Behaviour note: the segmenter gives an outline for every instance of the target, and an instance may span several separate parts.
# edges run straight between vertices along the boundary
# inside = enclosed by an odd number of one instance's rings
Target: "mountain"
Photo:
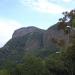
[[[43,46],[43,37],[45,30],[40,29],[35,27],[29,27],[25,28],[21,28],[17,30],[13,33],[12,38],[7,42],[3,48],[1,48],[0,53],[0,64],[3,64],[1,63],[7,61],[7,59],[13,61],[17,62],[21,62],[22,59],[27,52],[30,52],[34,50],[38,50],[42,48],[43,48],[44,44]]]
[[[58,30],[58,24],[55,25],[51,27],[46,30],[44,30],[34,27],[33,26],[24,28],[24,27],[19,29],[14,32],[11,39],[7,42],[3,48],[6,49],[10,50],[8,49],[12,50],[11,49],[21,50],[28,51],[40,49],[48,49],[52,51],[58,50],[57,42],[54,41],[58,40],[56,41],[61,40],[61,37],[64,37],[64,31],[62,30]],[[64,41],[64,38],[63,39]]]
[[[0,53],[0,61],[2,62],[6,60],[4,59],[10,59],[11,61],[20,62],[21,62],[22,58],[28,53],[38,56],[42,57],[46,57],[52,53],[55,53],[61,49],[59,48],[66,46],[67,44],[67,40],[68,42],[67,37],[68,39],[68,34],[65,34],[64,30],[62,29],[59,22],[58,23],[54,25],[46,30],[40,29],[36,27],[30,26],[32,27],[26,27],[26,28],[24,27],[19,29],[14,32],[11,39],[7,42],[3,48],[1,48]],[[73,36],[75,31],[74,32],[74,29],[71,33]]]
[[[0,48],[0,75],[18,75],[75,75],[75,10],[71,10],[73,11],[69,12],[70,13],[64,12],[65,16],[62,18],[61,18],[59,22],[45,30],[35,27],[31,26],[29,27],[25,27],[15,30],[15,31],[12,36],[12,38],[3,46],[5,47]],[[70,19],[67,23],[66,21],[68,17]]]
[[[65,40],[67,39],[67,34],[66,36],[63,29],[60,29],[59,31],[58,26],[59,28],[59,23],[56,24],[51,27],[47,29],[49,30],[46,30],[45,34],[44,35],[44,46],[47,48],[51,48],[54,44],[57,48],[58,47],[60,43],[60,46],[66,42]],[[55,47],[55,49],[56,49],[56,48]]]
[[[13,33],[12,38],[20,37],[24,36],[29,33],[33,34],[34,32],[43,33],[45,30],[37,28],[33,26],[29,26],[31,27],[24,27],[17,30]]]
[[[38,49],[43,47],[43,35],[45,31],[45,30],[40,29],[35,27],[29,27],[25,28],[22,28],[17,30],[13,33],[12,38],[4,47],[8,47],[9,46],[11,48],[20,49],[27,50]]]

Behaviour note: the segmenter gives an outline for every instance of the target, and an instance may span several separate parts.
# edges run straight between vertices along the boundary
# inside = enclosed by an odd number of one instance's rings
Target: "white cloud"
[[[67,3],[73,1],[71,0],[62,0]]]
[[[48,0],[22,0],[22,3],[26,6],[32,7],[32,8],[41,12],[50,13],[54,13],[54,14],[63,12],[64,10],[65,12],[65,8],[62,7],[54,3],[52,3]]]
[[[48,1],[57,2],[63,2],[68,3],[72,1],[75,1],[75,0],[50,0]]]
[[[0,47],[1,47],[11,38],[14,31],[15,30],[21,27],[22,27],[22,25],[16,21],[10,20],[0,20]]]
[[[52,3],[45,2],[41,3],[43,2],[39,2],[36,7],[33,7],[36,9],[42,12],[53,13],[54,13],[54,14],[63,12],[65,9],[57,5]]]

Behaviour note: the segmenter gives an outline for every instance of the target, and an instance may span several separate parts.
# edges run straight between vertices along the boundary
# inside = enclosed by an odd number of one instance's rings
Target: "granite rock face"
[[[17,30],[13,33],[12,38],[5,46],[9,46],[10,48],[14,47],[16,50],[16,48],[19,49],[27,50],[38,49],[43,47],[43,37],[45,30],[40,29],[35,27],[28,27],[26,28],[21,28]]]
[[[32,27],[25,27],[15,30],[15,31],[12,36],[12,38],[20,37],[24,36],[29,33],[40,32],[44,32],[44,30],[31,26]]]
[[[51,48],[51,46],[54,46],[52,45],[57,46],[58,44],[65,43],[66,38],[67,40],[67,35],[65,35],[64,30],[60,29],[59,31],[58,27],[58,24],[55,25],[49,28],[48,29],[45,33],[44,36],[44,45],[47,49],[48,47]]]
[[[18,51],[18,49],[27,50],[42,49],[43,48],[47,49],[54,50],[58,49],[58,47],[62,47],[67,44],[68,39],[68,35],[66,34],[65,33],[63,29],[59,28],[59,23],[56,24],[46,30],[40,29],[36,27],[30,26],[32,27],[25,27],[27,28],[24,27],[17,30],[13,33],[11,40],[10,39],[4,47],[9,47],[10,49],[13,48],[17,49]],[[74,35],[75,31],[75,30],[74,28],[71,32],[70,36],[71,34],[71,36]]]

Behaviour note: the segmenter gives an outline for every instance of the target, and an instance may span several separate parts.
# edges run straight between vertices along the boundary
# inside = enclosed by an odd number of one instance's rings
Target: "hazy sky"
[[[0,47],[2,46],[11,38],[14,31],[15,30],[21,27],[34,26],[44,29],[46,29],[57,22],[60,17],[62,16],[61,13],[66,10],[74,9],[75,7],[74,8],[75,4],[75,0],[0,0]]]

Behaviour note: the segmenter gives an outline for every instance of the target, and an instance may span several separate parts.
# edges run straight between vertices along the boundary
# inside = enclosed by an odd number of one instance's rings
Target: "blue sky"
[[[38,28],[46,29],[56,23],[61,16],[62,18],[62,14],[61,14],[62,12],[67,10],[68,11],[75,8],[75,0],[0,0],[0,47],[2,46],[11,38],[14,31],[15,30],[22,27],[33,26],[40,27]]]

